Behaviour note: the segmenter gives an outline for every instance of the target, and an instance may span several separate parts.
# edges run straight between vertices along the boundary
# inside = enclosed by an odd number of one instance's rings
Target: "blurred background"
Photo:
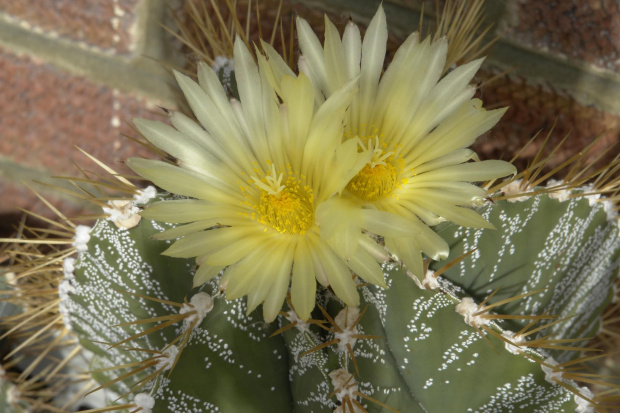
[[[52,176],[81,176],[77,164],[94,171],[96,167],[74,147],[78,146],[121,173],[130,173],[121,162],[129,156],[149,156],[149,151],[122,135],[136,136],[129,125],[134,117],[163,118],[161,107],[178,108],[179,95],[169,72],[169,67],[188,68],[201,56],[177,36],[200,35],[201,28],[192,27],[188,16],[196,13],[227,21],[226,0],[0,0],[0,221],[1,236],[9,236],[25,209],[47,217],[54,215],[22,182],[28,183],[69,217],[89,212],[90,206],[44,184],[71,187],[68,183],[56,180]],[[605,165],[619,153],[614,145],[620,138],[620,0],[488,0],[485,5],[485,25],[492,25],[488,38],[498,37],[477,80],[486,107],[511,106],[497,128],[479,139],[476,148],[482,158],[510,158],[537,132],[547,133],[557,120],[550,138],[549,148],[571,133],[555,161],[557,165],[602,135],[590,156],[602,155],[599,165]],[[363,25],[369,21],[380,2],[376,0],[283,0],[253,1],[249,29],[250,38],[270,38],[276,18],[281,22],[283,35],[288,39],[295,12],[307,18],[317,30],[322,30],[324,12],[342,28],[350,17]],[[441,2],[413,0],[383,0],[390,32],[390,54],[394,51],[405,36],[417,28],[422,8],[426,22],[433,22]],[[247,2],[238,0],[239,18],[246,25]],[[540,143],[528,147],[521,168],[533,157]]]

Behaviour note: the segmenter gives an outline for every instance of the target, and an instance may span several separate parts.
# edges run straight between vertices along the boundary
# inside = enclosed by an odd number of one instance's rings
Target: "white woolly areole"
[[[111,221],[120,229],[129,229],[137,226],[141,218],[142,217],[138,214],[141,210],[134,205],[132,200],[110,200],[108,203],[109,207],[102,207],[103,211],[108,215],[107,219]]]
[[[156,366],[156,370],[160,370],[165,371],[170,369],[174,363],[174,362],[178,355],[179,351],[176,346],[173,345],[165,349],[162,351],[162,355],[158,360]]]
[[[437,279],[439,277],[435,277],[435,272],[432,270],[428,269],[426,272],[425,277],[422,282],[423,286],[427,289],[432,290],[439,289],[440,285]]]
[[[71,244],[76,248],[77,252],[86,252],[88,249],[87,243],[89,242],[90,238],[89,231],[90,233],[91,228],[87,226],[83,225],[78,225],[75,230],[75,235],[74,242]]]
[[[347,345],[353,348],[357,340],[353,336],[358,334],[357,326],[349,327],[353,325],[359,316],[359,307],[348,307],[343,308],[334,319],[335,324],[342,329],[342,332],[334,332],[334,338],[339,340],[338,347],[338,352],[348,352]]]
[[[505,330],[501,335],[514,344],[505,342],[505,347],[507,351],[513,354],[519,354],[519,351],[522,346],[518,346],[517,344],[525,343],[527,339],[521,335],[517,335],[509,330]]]
[[[74,280],[74,269],[75,258],[70,257],[63,259],[63,270],[64,276],[66,280]]]
[[[563,190],[558,190],[548,193],[548,196],[553,199],[560,200],[558,201],[563,202],[569,199],[570,191],[565,189],[561,189]],[[553,179],[548,181],[546,187],[550,188],[558,186],[563,185],[563,182],[558,180],[553,180]]]
[[[603,206],[605,212],[607,216],[607,220],[610,222],[617,222],[619,229],[620,227],[620,220],[617,211],[615,210],[615,206],[613,202],[607,199],[606,200],[600,201],[599,201]]]
[[[70,281],[65,279],[60,282],[58,288],[58,292],[59,298],[63,301],[68,299],[69,298],[69,294],[71,294],[75,293],[75,288],[71,283]]]
[[[504,195],[509,196],[522,194],[525,191],[519,187],[522,185],[522,180],[515,180],[502,188],[501,190]],[[517,202],[521,202],[529,199],[529,196],[519,196],[515,197],[508,198],[505,200],[512,203]]]
[[[59,283],[58,288],[58,293],[60,300],[58,304],[58,312],[63,315],[63,322],[67,330],[72,331],[73,329],[70,321],[70,313],[69,309],[65,303],[70,299],[69,294],[75,293],[75,287],[71,283],[70,279],[64,279]]]
[[[301,333],[305,333],[309,331],[309,323],[308,323],[303,320],[299,318],[295,311],[291,310],[287,312],[286,313],[286,317],[289,321],[291,324],[296,323],[295,326]]]
[[[341,368],[333,371],[329,373],[334,389],[334,393],[338,401],[342,402],[347,396],[351,399],[355,398],[354,392],[358,391],[358,387],[356,382],[352,374],[345,369]]]
[[[557,384],[555,380],[562,380],[562,372],[553,369],[553,368],[542,365],[541,366],[542,369],[545,374],[545,379],[548,383]],[[545,363],[551,366],[557,366],[558,363],[552,358],[550,357],[544,360]]]
[[[224,56],[218,56],[214,58],[214,63],[212,67],[216,74],[220,74],[221,70],[221,75],[225,80],[229,80],[234,69],[234,59],[230,59]]]
[[[16,279],[17,281],[16,273],[11,271],[12,272],[7,272],[3,274],[5,278],[5,280],[7,284],[12,286],[16,286]]]
[[[577,395],[574,396],[574,400],[577,405],[575,412],[578,413],[594,413],[594,407],[587,399],[593,400],[594,395],[589,388],[585,387],[579,387],[578,389],[581,396]]]
[[[142,190],[138,190],[136,194],[134,195],[134,199],[133,203],[136,205],[146,204],[150,200],[156,197],[157,195],[157,191],[155,187],[151,185]]]
[[[487,325],[490,323],[490,319],[483,318],[479,315],[475,315],[479,310],[478,306],[471,297],[465,297],[456,306],[455,311],[463,316],[464,316],[465,322],[470,325],[475,327],[479,327],[483,325]]]
[[[202,292],[196,294],[190,299],[190,303],[183,305],[179,312],[180,314],[184,314],[192,311],[196,311],[196,313],[191,315],[184,319],[184,328],[187,329],[192,324],[196,321],[196,326],[200,325],[202,321],[206,315],[213,307],[213,299],[209,294]]]
[[[136,408],[141,409],[140,411],[143,413],[151,413],[154,406],[155,402],[154,398],[149,395],[145,393],[139,393],[134,398],[134,403],[136,404]]]

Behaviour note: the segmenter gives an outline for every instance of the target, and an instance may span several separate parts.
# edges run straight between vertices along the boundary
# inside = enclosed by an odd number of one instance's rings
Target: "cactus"
[[[71,323],[83,346],[94,353],[91,364],[95,379],[120,396],[131,399],[130,393],[149,393],[154,399],[153,411],[302,411],[354,411],[537,411],[573,411],[593,398],[574,381],[588,377],[554,364],[574,360],[584,338],[596,332],[601,313],[612,298],[620,245],[617,222],[608,218],[604,203],[577,197],[561,201],[542,193],[520,202],[499,201],[481,212],[498,228],[474,230],[452,225],[437,231],[451,242],[454,257],[478,248],[437,277],[429,270],[426,291],[395,261],[384,266],[388,288],[359,284],[362,300],[360,307],[345,307],[329,289],[319,290],[312,320],[303,323],[286,305],[276,324],[264,324],[258,312],[247,314],[244,299],[227,301],[220,292],[217,278],[199,289],[192,288],[193,261],[160,255],[169,243],[150,239],[154,234],[173,227],[144,219],[133,229],[119,229],[109,221],[101,220],[90,230],[87,247],[75,262],[70,294],[65,301]],[[545,248],[571,252],[549,261]],[[505,286],[479,309],[477,304],[500,285]],[[575,313],[580,316],[561,320],[537,316],[544,313],[565,318]],[[502,315],[515,315],[514,319],[503,320]],[[522,339],[512,333],[522,330]],[[532,335],[526,333],[545,325]]]
[[[420,248],[363,231],[358,246],[382,264],[385,285],[355,276],[346,280],[359,295],[359,305],[351,305],[352,296],[319,280],[309,318],[296,311],[293,286],[274,322],[265,322],[256,297],[226,299],[227,280],[220,268],[206,275],[204,257],[171,257],[169,247],[193,228],[218,233],[221,224],[179,219],[173,224],[156,218],[158,205],[183,205],[186,197],[149,188],[141,190],[106,166],[95,161],[113,177],[93,185],[120,190],[121,196],[81,195],[102,206],[105,216],[91,227],[75,224],[60,214],[52,230],[30,230],[30,237],[20,237],[5,252],[15,262],[4,275],[3,300],[12,304],[0,307],[9,360],[1,376],[3,411],[74,411],[88,403],[92,411],[200,412],[581,412],[603,411],[618,398],[616,386],[588,370],[589,363],[602,356],[588,349],[588,340],[600,331],[602,314],[616,295],[614,288],[620,261],[620,238],[617,214],[613,202],[599,197],[603,193],[617,194],[617,184],[603,171],[594,175],[596,187],[576,178],[547,187],[536,187],[528,176],[539,165],[497,185],[486,184],[491,202],[481,202],[484,189],[467,186],[471,209],[462,208],[465,223],[488,221],[478,229],[445,222],[434,227],[432,236],[449,246],[450,254],[444,261],[414,259]],[[137,122],[138,129],[178,157],[180,167],[198,156],[156,134],[164,130],[183,138],[183,133],[153,123]],[[233,94],[246,89],[223,65],[216,74]],[[282,182],[275,169],[256,185],[278,194]],[[476,112],[489,128],[502,111],[486,116],[476,100],[473,106],[461,106],[461,110]],[[173,167],[134,159],[129,165],[148,176],[149,169]],[[203,92],[178,76],[193,106]],[[172,120],[189,135],[204,133],[186,118]],[[390,159],[376,140],[371,161],[381,166]],[[506,163],[489,161],[499,178],[512,169]],[[303,78],[290,78],[276,87],[309,86]],[[333,93],[343,102],[331,108],[342,109],[355,84],[348,82],[348,93]],[[347,187],[349,191],[375,203],[375,193]],[[610,390],[595,396],[585,385],[607,386]],[[357,155],[360,169],[367,162],[364,144]],[[265,257],[260,263],[270,270],[278,266]],[[153,173],[166,187],[174,179]],[[209,90],[208,70],[198,74]],[[272,76],[288,71],[276,65]],[[267,63],[258,56],[262,76]],[[241,51],[246,67],[252,59]],[[272,59],[275,51],[262,44]],[[312,231],[312,221],[303,228]]]

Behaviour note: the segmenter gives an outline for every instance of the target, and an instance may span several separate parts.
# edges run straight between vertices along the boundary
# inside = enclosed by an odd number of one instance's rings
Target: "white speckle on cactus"
[[[156,370],[160,370],[165,371],[170,369],[174,363],[174,362],[178,355],[179,351],[177,347],[172,345],[163,350],[162,353],[161,358],[158,359],[156,366]]]
[[[578,388],[580,395],[575,395],[574,400],[577,405],[575,412],[578,413],[594,413],[594,406],[586,399],[592,400],[594,396],[590,389],[586,387],[580,387]]]
[[[523,346],[517,345],[526,342],[525,338],[521,335],[516,335],[515,333],[508,330],[502,331],[502,336],[506,338],[511,343],[505,342],[505,347],[507,351],[513,354],[517,355]]]
[[[488,413],[506,412],[515,411],[514,406],[520,406],[521,409],[528,411],[532,408],[536,407],[535,411],[548,412],[557,412],[566,411],[565,404],[571,399],[571,393],[565,391],[563,387],[559,386],[551,386],[543,390],[536,382],[535,376],[531,373],[521,377],[515,382],[509,382],[497,388],[496,393],[489,396],[489,402],[482,406],[478,406],[462,409],[467,412]]]
[[[138,214],[141,210],[135,206],[131,200],[110,200],[108,203],[109,207],[102,207],[103,211],[108,215],[107,219],[111,221],[120,229],[129,229],[137,226],[141,218],[142,217]]]
[[[558,365],[558,364],[552,357],[548,357],[544,362],[551,367],[546,366],[541,364],[542,369],[545,374],[545,380],[550,383],[555,384],[557,380],[562,380],[562,372],[552,368]]]
[[[86,252],[88,249],[88,243],[90,239],[90,232],[91,228],[87,226],[83,225],[78,225],[75,229],[75,235],[74,242],[71,244],[76,248],[77,252]]]
[[[151,413],[153,408],[155,404],[155,399],[149,395],[145,393],[139,393],[134,398],[134,402],[138,410],[142,413]]]
[[[354,306],[352,307],[347,306],[338,313],[334,320],[335,324],[343,331],[334,333],[334,338],[338,340],[338,352],[348,352],[347,345],[353,349],[357,340],[354,336],[358,334],[357,325],[353,325],[357,320],[359,316],[359,307]]]
[[[480,315],[475,315],[479,310],[478,306],[471,297],[464,297],[456,306],[455,311],[464,317],[466,323],[474,327],[479,327],[483,325],[487,325],[490,323],[490,319],[484,318]]]
[[[502,188],[501,191],[504,195],[509,196],[514,196],[514,197],[507,198],[506,200],[511,203],[524,201],[530,198],[529,196],[515,196],[516,195],[523,194],[527,189],[525,191],[519,187],[522,185],[522,180],[515,180]]]
[[[136,194],[134,195],[134,199],[133,203],[136,205],[146,204],[150,200],[156,197],[157,196],[157,192],[155,187],[153,186],[147,186],[146,188],[142,190],[138,190]]]
[[[184,328],[187,329],[191,324],[196,323],[195,325],[199,326],[204,318],[208,312],[212,310],[213,306],[213,299],[208,293],[201,292],[194,295],[190,300],[190,304],[184,304],[178,313],[183,314],[187,313],[191,311],[196,311],[196,314],[191,315],[184,319]]]
[[[438,289],[440,286],[434,271],[429,269],[426,272],[425,277],[422,282],[423,286],[427,289],[432,290]]]
[[[63,259],[63,270],[64,276],[66,280],[74,280],[74,270],[75,258],[70,257]]]

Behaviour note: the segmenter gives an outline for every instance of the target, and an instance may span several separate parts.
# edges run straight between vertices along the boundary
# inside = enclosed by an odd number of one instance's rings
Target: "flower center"
[[[392,164],[395,158],[395,152],[385,150],[385,144],[382,143],[377,136],[375,139],[368,139],[368,146],[366,147],[360,142],[361,151],[370,150],[374,151],[371,161],[364,166],[361,170],[347,185],[347,189],[359,198],[366,201],[376,201],[390,196],[395,188],[399,187],[398,176],[402,167],[397,167]]]
[[[298,179],[291,175],[287,177],[283,185],[284,173],[277,174],[273,163],[271,173],[262,180],[252,176],[255,185],[260,191],[260,197],[253,207],[257,214],[253,216],[255,220],[283,234],[298,234],[303,235],[314,223],[313,193],[310,187],[301,185]]]

